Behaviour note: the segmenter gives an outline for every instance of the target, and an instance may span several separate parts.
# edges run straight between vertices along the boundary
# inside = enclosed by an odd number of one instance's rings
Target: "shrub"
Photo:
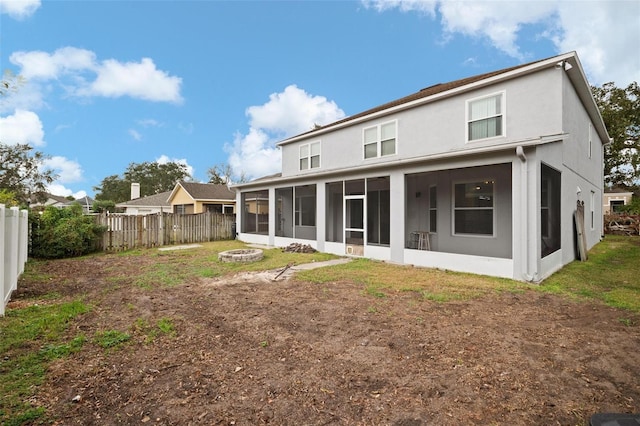
[[[79,256],[90,253],[96,250],[96,243],[106,229],[96,224],[92,216],[83,215],[82,208],[78,203],[67,208],[48,207],[40,214],[30,214],[31,235],[30,256],[37,258],[62,258]]]

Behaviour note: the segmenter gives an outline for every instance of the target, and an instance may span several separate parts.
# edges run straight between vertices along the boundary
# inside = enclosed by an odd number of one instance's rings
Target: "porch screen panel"
[[[370,244],[385,245],[390,245],[390,203],[389,178],[374,178],[367,180],[367,241]]]
[[[242,232],[260,234],[268,234],[269,204],[268,190],[262,191],[242,193],[243,212],[242,213]]]
[[[561,195],[560,191],[561,187],[561,173],[558,171],[542,163],[541,170],[541,192],[540,196],[541,202],[540,220],[541,238],[541,257],[545,257],[550,254],[560,249],[561,241],[560,213]]]
[[[326,189],[326,241],[333,242],[343,242],[343,181],[338,182],[326,183]]]

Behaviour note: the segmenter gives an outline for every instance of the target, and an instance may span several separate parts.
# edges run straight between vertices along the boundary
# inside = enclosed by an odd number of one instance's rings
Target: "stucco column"
[[[405,178],[402,171],[393,171],[390,175],[390,257],[392,262],[404,263],[404,255],[405,233],[404,225],[405,219]]]
[[[316,232],[317,250],[324,252],[325,248],[326,232],[326,185],[324,181],[321,181],[316,184]]]

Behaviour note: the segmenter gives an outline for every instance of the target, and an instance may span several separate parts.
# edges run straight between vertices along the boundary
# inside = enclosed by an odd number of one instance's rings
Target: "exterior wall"
[[[585,210],[585,226],[587,245],[587,250],[599,242],[604,234],[603,225],[602,199],[604,190],[603,163],[604,159],[604,149],[603,142],[599,137],[584,107],[567,77],[565,77],[563,111],[563,126],[568,135],[562,146],[562,157],[564,169],[563,178],[563,201],[573,212],[577,200],[583,201]],[[563,247],[571,247],[574,235],[567,232],[563,239]],[[565,264],[576,258],[566,253],[563,260]],[[593,222],[590,218],[593,211]]]
[[[623,205],[627,205],[631,203],[633,193],[629,192],[622,193],[605,193],[603,196],[603,214],[611,214],[612,212],[611,202],[613,201],[622,202]]]
[[[241,203],[241,192],[269,191],[269,235],[239,234],[241,240],[254,243],[285,245],[296,239],[283,236],[275,237],[276,221],[276,189],[309,184],[316,184],[316,238],[308,241],[322,251],[345,256],[344,237],[336,234],[344,230],[344,194],[335,192],[326,184],[350,180],[389,177],[390,244],[364,244],[363,257],[400,263],[478,273],[536,282],[540,281],[576,258],[574,214],[577,201],[584,202],[587,249],[599,242],[603,232],[602,216],[603,196],[603,143],[564,68],[546,64],[546,68],[464,93],[364,121],[355,121],[335,130],[312,132],[308,137],[282,144],[283,176],[253,184],[241,185],[236,200]],[[455,182],[495,179],[494,204],[494,234],[485,236],[455,235],[453,228],[454,215],[453,200]],[[467,143],[466,101],[499,92],[504,96],[504,135]],[[370,126],[396,122],[396,154],[364,160],[363,155],[363,130]],[[428,204],[418,199],[418,192],[427,193],[430,184],[437,187],[437,232],[431,236],[431,250],[418,250],[409,246],[407,240],[411,231],[428,231]],[[300,145],[317,141],[321,143],[320,168],[299,171]],[[583,86],[577,63],[571,75],[578,84],[581,96],[588,96],[588,86]],[[544,178],[546,202],[553,198],[557,211],[542,205]],[[467,221],[472,226],[487,226],[475,216]],[[408,177],[420,174],[419,181]],[[594,114],[594,105],[588,104]],[[602,136],[607,134],[600,126]]]
[[[537,138],[562,132],[562,70],[548,69],[516,79],[486,87],[428,104],[320,135],[310,135],[309,139],[282,145],[282,177],[317,173],[319,171],[345,169],[379,163],[396,163],[408,159],[481,146],[491,146],[517,141]],[[506,132],[504,136],[466,143],[466,114],[467,100],[504,91],[505,97],[505,108]],[[363,128],[387,122],[397,120],[396,154],[372,159],[363,159]],[[299,171],[299,146],[317,140],[321,141],[321,168]]]

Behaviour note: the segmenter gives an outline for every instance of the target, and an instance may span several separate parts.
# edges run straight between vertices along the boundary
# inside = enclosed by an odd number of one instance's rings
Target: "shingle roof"
[[[166,207],[170,207],[170,203],[168,201],[169,196],[172,191],[168,191],[145,197],[139,198],[118,204],[117,206],[121,207],[128,206],[145,206]]]
[[[189,182],[178,182],[188,194],[195,200],[235,200],[236,196],[235,191],[231,190],[226,184],[209,184]]]

